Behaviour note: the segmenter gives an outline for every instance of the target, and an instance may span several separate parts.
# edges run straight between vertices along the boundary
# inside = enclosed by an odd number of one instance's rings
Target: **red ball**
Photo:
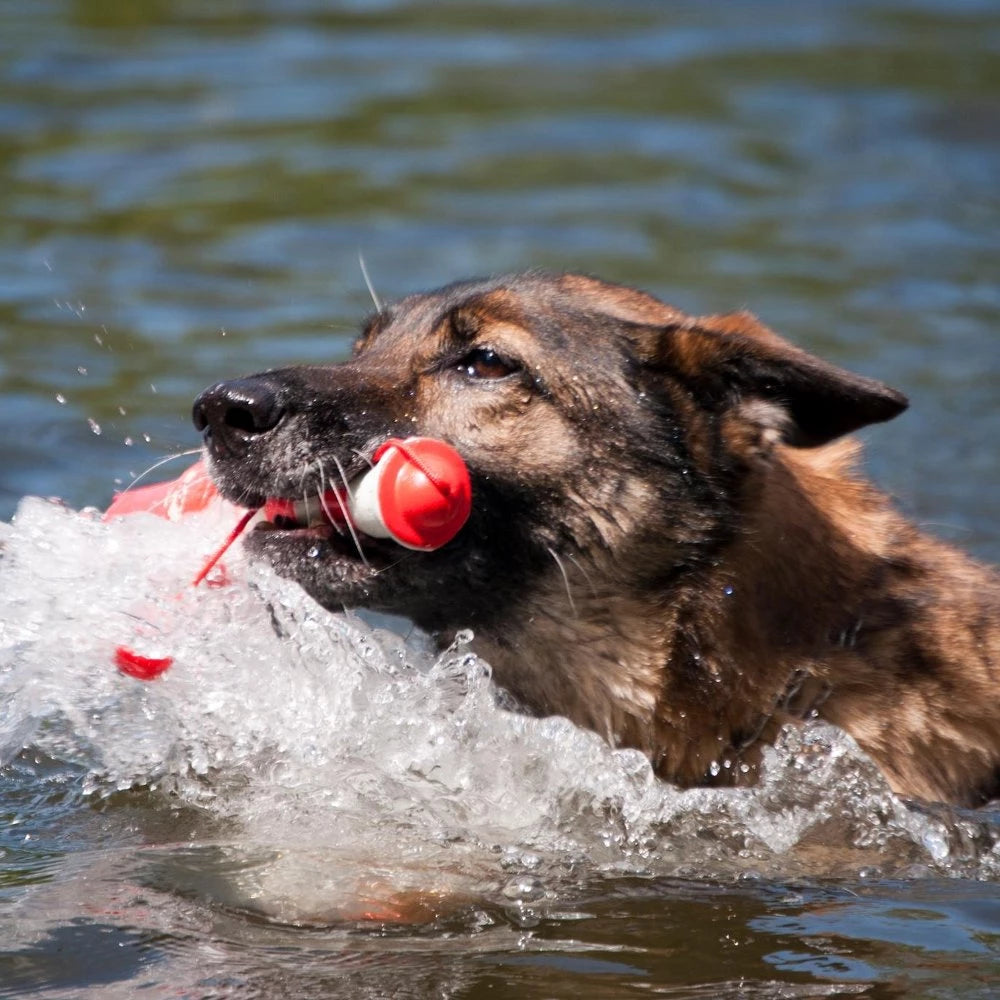
[[[464,525],[471,511],[471,482],[465,462],[455,449],[443,441],[430,438],[413,437],[403,440],[389,439],[373,455],[379,469],[378,497],[380,513],[386,528],[397,542],[410,548],[427,551],[439,548],[452,539]]]

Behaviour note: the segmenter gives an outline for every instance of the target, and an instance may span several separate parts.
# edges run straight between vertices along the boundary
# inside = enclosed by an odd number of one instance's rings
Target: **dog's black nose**
[[[285,411],[277,387],[265,377],[259,376],[219,383],[203,391],[195,400],[192,416],[196,429],[203,432],[206,443],[216,457],[238,457],[245,454],[252,440],[272,430],[280,421]]]

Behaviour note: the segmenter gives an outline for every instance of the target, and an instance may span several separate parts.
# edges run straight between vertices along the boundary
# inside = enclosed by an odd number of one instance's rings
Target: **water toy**
[[[389,439],[375,451],[372,468],[353,481],[347,490],[328,490],[321,496],[305,500],[269,499],[263,509],[265,518],[271,522],[300,524],[326,520],[339,525],[348,524],[368,536],[391,539],[404,547],[421,551],[430,551],[441,547],[454,537],[468,519],[471,503],[471,490],[468,472],[462,459],[451,446],[437,439],[414,437],[405,440]]]
[[[431,551],[444,546],[461,530],[471,511],[471,484],[466,466],[458,452],[445,442],[430,438],[387,439],[374,453],[372,467],[345,488],[302,499],[268,498],[262,508],[264,518],[279,527],[299,527],[326,522],[370,537],[390,540],[412,550]],[[218,492],[203,461],[199,460],[174,481],[129,489],[116,496],[105,513],[104,520],[140,512],[151,513],[175,522],[214,503],[227,503]],[[159,676],[173,664],[172,656],[146,657],[123,645],[115,649],[115,662],[121,672],[145,681]],[[244,510],[229,504],[241,516],[221,546],[212,553],[190,583],[193,587],[210,580],[209,574],[258,513],[258,509]]]

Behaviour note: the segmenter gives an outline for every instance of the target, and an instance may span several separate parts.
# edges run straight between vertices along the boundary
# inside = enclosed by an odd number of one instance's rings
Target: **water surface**
[[[748,793],[675,792],[650,781],[645,765],[556,720],[524,720],[497,707],[484,665],[457,648],[440,660],[413,637],[403,646],[364,623],[319,617],[296,591],[249,569],[239,588],[173,603],[188,571],[175,554],[211,549],[220,524],[112,526],[22,496],[62,496],[73,509],[104,505],[114,488],[164,455],[196,447],[189,401],[208,382],[276,364],[342,358],[371,303],[357,261],[363,252],[378,293],[388,298],[469,275],[532,267],[579,269],[643,286],[690,312],[747,307],[799,344],[906,390],[914,405],[901,419],[866,433],[870,470],[918,521],[981,557],[1000,562],[997,505],[1000,366],[998,264],[1000,145],[1000,12],[989,2],[520,3],[258,2],[241,6],[53,1],[0,7],[0,505],[6,527],[0,630],[0,996],[361,996],[992,997],[1000,976],[995,814],[964,814],[897,801],[847,739],[817,727],[776,749],[764,787]],[[178,659],[160,685],[140,685],[114,673],[107,650],[152,617]]]

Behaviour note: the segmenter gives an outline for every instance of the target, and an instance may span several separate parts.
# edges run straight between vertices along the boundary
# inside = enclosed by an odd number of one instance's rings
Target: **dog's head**
[[[732,532],[741,492],[780,446],[812,447],[900,412],[907,402],[884,384],[843,371],[789,345],[745,313],[692,319],[641,292],[579,276],[524,275],[452,285],[433,293],[411,296],[378,312],[364,328],[351,359],[339,365],[282,368],[213,386],[195,402],[195,424],[203,432],[214,475],[223,494],[245,507],[259,506],[269,497],[296,499],[318,494],[363,472],[376,448],[389,437],[429,436],[450,442],[466,460],[473,481],[473,512],[456,539],[432,553],[412,552],[386,541],[340,534],[332,525],[255,531],[247,542],[252,551],[298,582],[325,607],[362,606],[409,616],[431,631],[467,625],[483,628],[510,615],[533,582],[573,562],[592,578],[647,586],[703,559]]]

